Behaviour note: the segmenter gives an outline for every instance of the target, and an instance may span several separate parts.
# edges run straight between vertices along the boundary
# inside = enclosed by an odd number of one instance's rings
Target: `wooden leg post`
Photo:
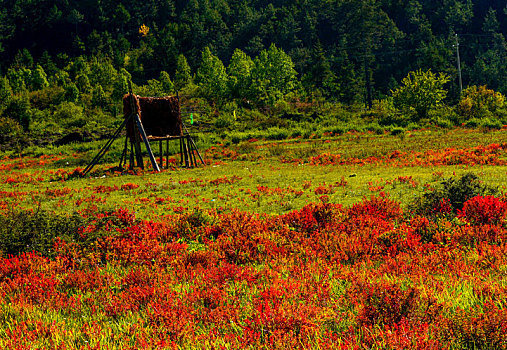
[[[166,143],[166,168],[169,168],[169,141],[167,138]]]
[[[185,159],[185,167],[189,168],[190,167],[189,156],[189,151],[187,142],[186,138],[187,137],[183,138],[183,144]]]
[[[189,134],[188,139],[189,146],[191,150],[191,155],[193,159],[194,168],[195,167],[197,167],[197,163],[196,159],[195,152],[196,151],[192,140],[190,135]]]
[[[160,161],[160,168],[163,168],[163,149],[162,140],[159,141],[159,145]]]
[[[183,137],[181,137],[179,138],[180,144],[180,166],[183,166],[184,162],[183,147]]]

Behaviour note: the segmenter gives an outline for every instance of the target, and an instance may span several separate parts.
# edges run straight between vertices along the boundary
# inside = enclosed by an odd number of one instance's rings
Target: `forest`
[[[311,113],[324,103],[350,107],[355,111],[364,111],[381,124],[402,126],[427,120],[428,112],[438,106],[450,107],[437,113],[439,117],[429,121],[441,125],[458,125],[473,119],[472,124],[503,125],[502,116],[498,119],[497,107],[503,107],[503,94],[507,93],[507,8],[504,1],[457,0],[433,1],[356,0],[302,1],[227,1],[223,0],[189,1],[154,0],[140,2],[81,1],[11,0],[2,2],[0,13],[0,114],[4,125],[3,135],[19,134],[20,130],[54,132],[82,127],[87,123],[108,127],[114,116],[121,114],[120,97],[127,92],[127,81],[132,79],[137,94],[154,96],[178,93],[197,99],[193,104],[206,109],[206,116],[222,114],[218,125],[229,125],[235,111],[243,109],[244,116],[256,111],[273,115]],[[426,73],[426,82],[431,85],[435,81],[443,93],[432,99],[421,111],[416,102],[396,98],[396,92],[416,72]],[[485,107],[481,100],[494,100]],[[277,126],[272,120],[267,126]]]

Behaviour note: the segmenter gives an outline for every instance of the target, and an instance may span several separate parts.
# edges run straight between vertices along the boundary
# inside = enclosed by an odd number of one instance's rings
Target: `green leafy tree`
[[[113,18],[114,19],[116,23],[120,25],[121,31],[123,34],[124,30],[124,26],[130,21],[131,17],[130,13],[128,11],[123,4],[120,3],[116,8]]]
[[[484,19],[483,30],[484,32],[489,33],[494,33],[498,31],[500,26],[497,18],[496,11],[490,7]]]
[[[91,105],[95,107],[99,107],[103,108],[103,107],[107,106],[107,97],[101,85],[96,85],[93,89],[92,94]]]
[[[183,54],[180,54],[177,59],[175,76],[174,79],[174,83],[176,90],[181,90],[186,86],[192,81],[191,70],[186,58]]]
[[[254,61],[255,65],[252,71],[252,92],[255,99],[262,104],[273,105],[281,99],[286,94],[294,89],[297,83],[296,77],[297,73],[294,68],[294,65],[290,57],[282,49],[278,49],[273,43],[268,50],[263,50]]]
[[[26,48],[17,52],[15,57],[14,58],[13,67],[19,69],[23,67],[25,68],[29,68],[29,69],[33,68],[34,62],[33,58],[29,51]]]
[[[37,65],[33,71],[31,73],[31,90],[40,90],[48,86],[49,86],[49,81],[48,83],[47,75],[43,68],[39,65]]]
[[[50,80],[52,83],[62,87],[64,87],[71,82],[70,76],[68,72],[64,70],[58,70],[55,74],[55,75],[50,77]]]
[[[248,98],[252,80],[251,73],[255,65],[252,59],[244,52],[238,49],[236,49],[233,54],[227,69],[228,75],[229,77],[228,82],[229,96],[232,98]]]
[[[72,102],[76,102],[79,100],[80,96],[79,90],[75,83],[71,82],[65,86],[65,91],[64,95],[65,101]]]
[[[58,70],[58,69],[56,65],[53,61],[50,55],[47,51],[44,51],[40,59],[39,60],[39,64],[43,67],[44,71],[49,75],[47,76],[55,75]]]
[[[314,87],[322,90],[328,96],[338,96],[340,84],[337,80],[336,74],[331,70],[331,66],[329,62],[324,53],[323,48],[320,42],[317,42],[314,46],[312,61],[313,61],[312,67],[309,69],[308,80],[310,80],[312,84],[312,88]]]
[[[116,77],[113,86],[113,91],[111,97],[116,101],[117,101],[121,100],[123,96],[129,92],[129,86],[128,84],[130,80],[131,82],[131,77],[130,73],[126,70],[122,68],[119,73]]]
[[[73,61],[72,62],[68,71],[69,71],[70,76],[74,79],[79,75],[83,75],[83,74],[88,76],[90,73],[90,67],[88,63],[85,59],[84,57],[80,56]]]
[[[28,131],[30,126],[31,116],[30,103],[27,94],[17,95],[13,96],[8,106],[4,112],[3,115],[10,118],[15,120],[22,126],[25,131]]]
[[[6,109],[10,103],[12,99],[12,90],[10,86],[9,81],[8,79],[4,77],[0,77],[0,113]]]
[[[89,93],[91,90],[91,86],[90,81],[87,75],[85,74],[81,74],[76,77],[76,85],[81,93]]]
[[[75,25],[75,33],[77,36],[78,32],[78,24],[82,22],[84,19],[84,15],[80,13],[76,8],[72,9],[67,17],[67,19],[71,24]]]
[[[478,118],[491,117],[496,112],[505,106],[505,96],[500,93],[488,88],[485,86],[470,86],[464,90],[460,100],[457,106],[457,112],[466,120],[473,118]]]
[[[27,86],[25,78],[25,74],[22,70],[14,69],[10,68],[7,72],[7,77],[13,93],[16,94],[21,93],[27,90]]]
[[[104,60],[94,59],[90,66],[90,72],[89,76],[90,80],[90,83],[94,86],[98,84],[102,86],[103,90],[110,91],[112,90],[112,83],[117,75],[118,74],[116,70],[113,66],[109,59]]]
[[[173,93],[174,89],[174,84],[170,78],[169,74],[165,71],[161,71],[159,78],[161,85],[162,92],[167,95]]]
[[[207,99],[215,104],[220,103],[225,96],[227,89],[227,81],[228,77],[224,66],[221,60],[217,56],[213,55],[207,46],[202,53],[202,57],[200,66],[196,74],[196,81],[199,87],[200,94]]]
[[[430,110],[440,105],[447,95],[447,91],[443,86],[451,79],[445,74],[440,72],[438,76],[430,70],[424,72],[420,70],[409,72],[409,75],[402,80],[402,85],[392,92],[394,106],[407,115],[416,121],[427,117]]]

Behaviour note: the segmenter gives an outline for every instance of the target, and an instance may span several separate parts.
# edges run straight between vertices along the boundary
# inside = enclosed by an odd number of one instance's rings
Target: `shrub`
[[[507,203],[493,196],[476,196],[464,202],[463,209],[459,211],[458,217],[463,218],[472,223],[477,224],[498,224],[504,219],[507,211]]]
[[[83,107],[79,106],[72,102],[63,102],[57,106],[54,115],[54,120],[62,124],[67,124],[72,122],[72,120],[78,119],[82,119],[84,116],[83,111]]]
[[[36,251],[45,256],[51,256],[54,239],[58,236],[65,236],[72,237],[76,235],[79,227],[84,224],[84,219],[80,216],[76,214],[69,216],[62,216],[40,209],[35,212],[31,210],[11,211],[4,215],[0,215],[0,251],[5,255],[16,255],[23,252],[27,252]]]
[[[466,120],[474,118],[482,118],[490,116],[505,105],[505,97],[500,93],[486,87],[486,86],[473,86],[466,88],[458,104],[457,109],[458,113]]]
[[[489,130],[491,129],[495,129],[497,130],[502,129],[503,125],[503,124],[500,120],[492,118],[486,118],[482,120],[480,124],[481,128]]]
[[[400,127],[395,127],[391,129],[391,135],[396,136],[396,135],[400,135],[404,134],[406,130],[404,128]]]
[[[481,120],[480,119],[472,118],[464,123],[464,126],[467,128],[476,128],[481,124]]]
[[[392,284],[384,281],[376,282],[361,282],[354,282],[347,292],[356,303],[358,310],[357,318],[359,325],[363,326],[386,325],[393,325],[398,323],[405,319],[424,321],[432,321],[435,317],[438,307],[436,300],[422,295],[416,288],[412,287],[405,289],[397,284]]]
[[[16,121],[10,118],[8,118],[0,117],[0,134],[2,137],[6,136],[17,135],[21,133],[22,131],[21,125]]]
[[[478,176],[472,173],[467,173],[458,178],[453,177],[443,180],[439,186],[431,191],[425,193],[414,201],[409,206],[411,210],[418,214],[427,215],[434,215],[442,213],[456,213],[462,209],[465,202],[470,199],[477,196],[492,195],[498,191],[497,189],[484,184],[479,180]]]
[[[11,100],[9,105],[4,112],[3,115],[15,120],[22,126],[26,132],[29,128],[31,120],[31,112],[29,100],[26,96],[21,95],[19,96],[14,96]]]
[[[377,217],[377,218],[393,220],[401,219],[403,216],[403,212],[398,202],[391,199],[382,192],[378,197],[372,196],[370,199],[364,198],[361,203],[357,203],[352,206],[349,211],[349,215],[354,216],[365,215],[369,215]]]
[[[266,139],[275,140],[282,140],[287,138],[289,134],[290,133],[286,130],[275,127],[274,127],[267,130]]]

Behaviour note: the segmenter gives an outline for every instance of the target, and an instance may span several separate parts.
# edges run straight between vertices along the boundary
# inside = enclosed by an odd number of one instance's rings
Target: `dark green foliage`
[[[22,126],[25,131],[29,129],[31,118],[30,103],[26,95],[18,95],[13,97],[4,112],[3,115],[12,119],[18,122]]]
[[[69,83],[65,88],[65,92],[64,97],[66,101],[73,102],[77,102],[79,99],[80,95],[78,87],[73,83]]]
[[[165,70],[174,78],[179,91],[182,87],[179,83],[189,81],[175,76],[178,57],[184,54],[193,71],[198,67],[203,49],[208,46],[226,66],[235,49],[241,49],[252,57],[269,48],[272,43],[289,54],[307,89],[319,89],[326,97],[339,99],[345,102],[364,101],[366,92],[373,99],[386,94],[393,88],[392,81],[400,81],[410,70],[430,68],[456,77],[452,33],[459,33],[462,51],[464,81],[474,84],[485,84],[498,91],[507,93],[505,80],[507,49],[505,38],[507,34],[507,16],[504,2],[496,1],[485,3],[477,0],[421,1],[372,1],[346,0],[290,2],[236,1],[186,1],[108,2],[93,0],[82,2],[74,1],[61,3],[38,1],[2,1],[0,37],[4,73],[8,68],[33,70],[38,62],[49,76],[68,65],[68,59],[82,54],[106,58],[117,68],[129,67],[143,83],[156,77],[160,71]],[[144,24],[150,29],[147,36],[140,38],[139,29]],[[455,80],[453,94],[457,97]]]
[[[455,214],[463,208],[463,204],[468,200],[479,195],[484,196],[489,195],[493,195],[498,192],[498,189],[482,183],[478,176],[473,173],[467,173],[457,178],[453,177],[446,179],[433,189],[425,193],[411,204],[410,209],[418,214],[427,215],[437,215],[441,213]]]
[[[12,90],[9,83],[8,79],[4,77],[0,77],[0,112],[4,110],[10,103],[12,98]]]
[[[4,256],[9,254],[14,255],[24,252],[36,251],[45,256],[52,256],[53,252],[52,249],[55,237],[64,237],[73,238],[78,235],[78,228],[84,225],[85,221],[80,215],[74,214],[70,216],[56,215],[57,214],[44,210],[40,209],[34,212],[30,210],[9,211],[6,215],[0,215],[0,253]]]
[[[97,107],[106,107],[108,101],[105,93],[101,85],[98,85],[93,88],[92,93],[92,97],[91,102],[92,106]]]
[[[9,210],[4,215],[0,215],[0,256],[15,255],[25,252],[37,252],[44,256],[51,257],[55,254],[53,250],[54,244],[56,238],[75,243],[82,249],[86,249],[91,246],[102,237],[117,234],[117,229],[129,227],[135,223],[135,217],[122,209],[114,212],[99,212],[86,218],[75,212],[69,215],[55,213],[38,207],[38,210]],[[87,230],[85,234],[82,229],[89,225],[93,225],[91,230]]]

